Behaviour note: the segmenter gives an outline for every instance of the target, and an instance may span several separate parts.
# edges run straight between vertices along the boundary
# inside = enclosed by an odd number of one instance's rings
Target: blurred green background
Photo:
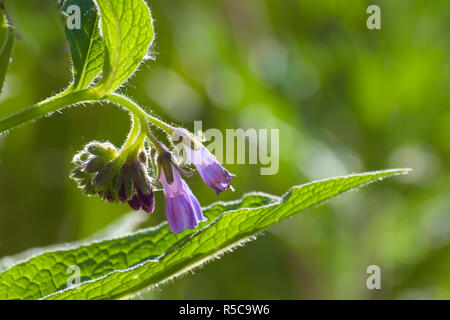
[[[450,56],[450,4],[448,0],[425,1],[415,0],[377,1],[224,0],[210,1],[150,0],[157,38],[153,49],[156,59],[145,64],[122,91],[167,120],[193,128],[193,120],[202,120],[204,128],[280,128],[280,170],[276,176],[260,176],[260,165],[226,165],[237,177],[234,182],[236,193],[228,192],[217,196],[196,177],[189,181],[203,206],[218,200],[230,200],[254,190],[281,195],[292,185],[332,176],[393,167],[411,167],[415,171],[410,175],[371,186],[331,201],[325,206],[309,210],[271,229],[257,240],[158,290],[144,294],[140,298],[201,299],[229,299],[396,298],[450,298]],[[31,248],[80,239],[91,236],[125,215],[127,222],[122,229],[134,226],[129,220],[144,215],[130,212],[126,205],[112,205],[95,198],[86,198],[68,177],[73,154],[91,140],[109,140],[118,146],[123,142],[130,124],[126,113],[112,105],[90,105],[74,108],[16,129],[0,139],[0,256],[12,255]],[[3,0],[18,37],[4,91],[0,98],[0,118],[63,90],[71,81],[69,49],[64,36],[64,23],[55,0]],[[377,264],[381,268],[382,290],[366,289],[366,267]],[[381,30],[368,30],[366,9],[372,3],[381,7]],[[142,226],[155,225],[164,219],[163,197],[157,194],[157,211]],[[116,229],[109,234],[124,232]]]

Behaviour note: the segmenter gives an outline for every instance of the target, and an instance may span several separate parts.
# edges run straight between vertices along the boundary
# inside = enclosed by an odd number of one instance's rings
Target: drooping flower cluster
[[[119,150],[109,143],[91,142],[81,151],[74,157],[73,162],[77,167],[71,172],[71,178],[74,179],[85,194],[90,196],[97,195],[102,199],[109,202],[128,202],[131,207],[135,210],[141,209],[149,213],[153,212],[154,208],[154,198],[151,183],[151,179],[148,174],[147,165],[147,157],[145,151],[141,150],[138,154],[132,154],[125,158],[120,156]]]
[[[166,201],[166,217],[171,230],[175,233],[183,232],[186,228],[192,229],[196,228],[200,222],[208,220],[204,217],[199,202],[179,173],[186,173],[182,166],[194,165],[205,183],[218,194],[231,188],[231,180],[234,176],[225,169],[201,142],[199,138],[182,128],[173,129],[171,141],[174,145],[174,154],[152,136],[151,143],[153,151],[157,151],[157,157],[149,156],[147,151],[142,147],[119,150],[109,143],[91,142],[75,156],[73,162],[76,166],[71,175],[86,195],[97,195],[104,200],[111,202],[126,202],[135,210],[143,210],[149,213],[153,212],[155,204],[153,190],[162,187]],[[150,171],[149,162],[152,166]]]

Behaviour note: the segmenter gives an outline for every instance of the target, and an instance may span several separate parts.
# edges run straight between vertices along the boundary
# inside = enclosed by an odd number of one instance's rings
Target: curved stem
[[[61,94],[41,102],[18,112],[0,120],[0,133],[27,122],[33,120],[37,119],[51,113],[72,105],[80,103],[91,102],[97,101],[99,97],[95,92],[87,88],[86,90],[76,91]]]
[[[87,89],[78,91],[71,91],[69,86],[67,91],[56,96],[43,101],[9,116],[0,120],[0,133],[22,124],[39,118],[69,106],[81,103],[100,101],[103,97],[95,90],[91,89]],[[140,124],[145,124],[147,120],[170,134],[174,131],[173,127],[161,120],[147,113],[133,101],[126,97],[114,93],[104,98],[112,102],[118,104],[129,110],[134,116],[134,120],[138,119]],[[128,143],[132,144],[133,139],[137,134],[139,129],[134,125],[126,144],[128,147]],[[148,130],[144,129],[144,133]]]
[[[141,123],[145,123],[145,120],[147,120],[158,127],[170,134],[173,133],[174,129],[172,126],[157,118],[151,115],[146,112],[138,105],[133,101],[126,97],[118,94],[112,94],[107,96],[106,99],[110,101],[118,104],[126,108],[140,118]]]
[[[131,146],[133,144],[137,137],[141,129],[141,125],[138,117],[133,113],[131,113],[132,127],[127,139],[127,140],[121,149],[124,150]]]
[[[141,123],[141,130],[133,145],[130,147],[131,151],[131,153],[138,153],[141,148],[143,147],[145,139],[146,139],[146,132]]]

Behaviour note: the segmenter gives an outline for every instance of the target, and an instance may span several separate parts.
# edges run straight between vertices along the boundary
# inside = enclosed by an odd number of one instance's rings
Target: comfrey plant
[[[166,222],[151,228],[113,238],[101,238],[58,248],[35,249],[32,257],[26,254],[0,261],[0,299],[106,299],[127,297],[146,288],[153,288],[253,239],[263,231],[298,212],[322,203],[342,193],[390,176],[407,173],[408,169],[376,171],[317,181],[293,187],[281,197],[253,192],[236,201],[216,203],[202,208],[183,177],[191,175],[194,167],[205,183],[218,194],[232,188],[231,181],[234,176],[223,167],[204,145],[200,135],[195,135],[185,129],[166,123],[117,91],[149,57],[154,35],[150,11],[145,0],[65,0],[61,8],[67,19],[66,32],[73,63],[73,81],[63,92],[1,120],[0,134],[15,127],[73,105],[109,101],[128,111],[131,117],[132,129],[120,149],[108,142],[92,141],[73,157],[74,168],[70,176],[87,196],[96,196],[106,201],[126,203],[133,209],[152,213],[155,207],[154,192],[162,190],[166,200]],[[14,30],[0,13],[0,88],[4,80],[14,40]]]
[[[218,193],[230,189],[232,176],[203,145],[200,139],[183,128],[177,128],[151,115],[127,97],[114,93],[138,68],[141,62],[148,58],[153,38],[153,27],[149,9],[144,1],[125,1],[87,0],[81,1],[69,0],[64,3],[63,12],[80,12],[80,30],[73,23],[73,29],[69,29],[69,21],[77,16],[67,16],[66,32],[71,46],[74,79],[72,84],[63,92],[32,107],[1,121],[0,130],[4,131],[14,126],[71,105],[88,102],[105,101],[113,102],[129,111],[132,118],[133,126],[127,140],[120,149],[107,142],[90,142],[72,159],[75,166],[71,176],[87,196],[97,196],[106,201],[113,202],[128,202],[132,209],[152,213],[155,206],[153,191],[163,188],[166,199],[166,214],[171,230],[177,233],[189,228],[197,228],[199,221],[205,221],[198,201],[180,175],[186,173],[186,166],[194,164],[206,184]],[[132,21],[114,20],[108,18],[119,10],[132,10],[140,11],[140,16],[134,16]],[[169,136],[169,146],[165,145],[155,137],[154,128],[162,130]],[[185,147],[174,154],[171,150],[181,143]],[[184,150],[189,161],[179,159]],[[86,34],[92,34],[89,45],[85,41]],[[103,14],[99,24],[99,11]],[[81,10],[70,10],[75,6]]]

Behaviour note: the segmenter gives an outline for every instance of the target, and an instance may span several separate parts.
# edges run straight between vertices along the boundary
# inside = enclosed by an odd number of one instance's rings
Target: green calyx
[[[132,144],[119,150],[109,142],[102,143],[97,141],[91,142],[75,155],[73,162],[76,166],[72,172],[70,177],[77,182],[78,186],[86,195],[91,196],[97,195],[102,199],[109,202],[116,202],[129,200],[132,197],[134,184],[138,183],[142,190],[149,192],[150,187],[148,182],[149,180],[147,173],[147,158],[143,146],[144,138],[140,133]]]
[[[164,173],[166,179],[168,184],[172,184],[174,180],[173,176],[172,163],[172,156],[170,152],[166,150],[165,150],[161,152],[160,152],[158,156],[157,161],[158,165]]]
[[[177,148],[181,149],[181,144],[185,145],[189,147],[194,150],[198,150],[202,147],[202,143],[200,138],[196,136],[187,130],[183,128],[177,128],[173,130],[171,137],[171,141]]]

